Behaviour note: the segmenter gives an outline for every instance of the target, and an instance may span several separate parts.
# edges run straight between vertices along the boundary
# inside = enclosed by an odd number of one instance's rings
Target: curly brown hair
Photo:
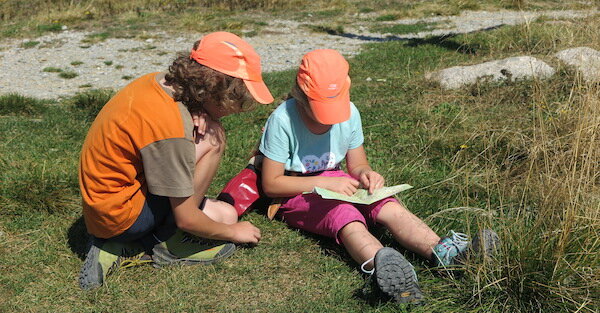
[[[218,107],[226,111],[236,113],[250,110],[254,108],[254,100],[244,83],[242,79],[233,77],[212,69],[197,62],[190,58],[188,53],[180,53],[169,67],[168,72],[165,77],[166,83],[174,88],[174,99],[183,103],[187,108],[190,113],[208,113],[204,108],[204,104],[213,103]],[[194,50],[199,45],[199,41],[194,44]]]

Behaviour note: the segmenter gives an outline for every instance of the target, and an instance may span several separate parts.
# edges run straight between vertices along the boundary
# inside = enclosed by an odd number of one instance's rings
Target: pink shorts
[[[363,223],[366,227],[376,225],[376,218],[384,204],[391,202],[398,202],[395,198],[391,197],[383,199],[370,205],[366,205],[350,203],[338,200],[323,199],[318,194],[300,194],[285,201],[280,208],[280,215],[287,224],[292,227],[332,238],[339,244],[338,232],[345,226],[350,223],[356,221]],[[336,171],[324,171],[317,176],[344,177],[352,177],[340,169]]]

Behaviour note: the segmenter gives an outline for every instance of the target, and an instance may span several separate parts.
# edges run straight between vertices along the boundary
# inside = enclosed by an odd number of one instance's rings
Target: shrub
[[[7,114],[24,115],[29,116],[39,114],[44,112],[45,108],[45,101],[23,96],[15,93],[0,96],[0,115],[9,115]]]
[[[69,100],[72,102],[75,108],[79,109],[85,112],[89,118],[93,119],[114,94],[114,91],[107,89],[95,89],[82,92],[78,93]]]

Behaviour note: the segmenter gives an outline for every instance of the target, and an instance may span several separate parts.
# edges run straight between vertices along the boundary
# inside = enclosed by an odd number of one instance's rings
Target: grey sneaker
[[[377,285],[382,292],[397,302],[402,303],[420,303],[423,299],[423,295],[419,286],[416,274],[411,263],[405,259],[401,253],[391,248],[385,247],[377,252],[374,258],[366,261],[361,267],[363,271],[369,274],[374,274]],[[365,270],[364,266],[372,260],[374,263],[374,269],[370,271]]]
[[[218,262],[230,256],[234,253],[236,247],[233,243],[229,243],[197,237],[177,229],[177,232],[166,241],[155,245],[153,249],[153,265],[157,267],[174,264],[192,265],[201,264],[210,264]]]
[[[87,290],[93,289],[99,287],[104,283],[106,276],[118,269],[140,265],[152,262],[151,258],[143,252],[142,246],[135,243],[120,243],[113,241],[100,242],[91,238],[88,246],[90,247],[79,275],[79,284],[82,289]]]

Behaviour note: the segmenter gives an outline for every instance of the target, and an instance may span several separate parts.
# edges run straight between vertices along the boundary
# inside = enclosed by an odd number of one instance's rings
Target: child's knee
[[[228,205],[224,205],[223,208],[223,222],[221,223],[228,224],[234,224],[238,222],[238,216],[237,212],[233,206]]]
[[[395,201],[391,201],[384,204],[379,213],[377,214],[376,221],[378,223],[385,225],[389,223],[393,223],[398,219],[405,217],[411,214],[409,210],[404,207],[401,203]]]
[[[234,207],[227,203],[222,201],[211,199],[207,199],[203,211],[207,216],[215,221],[226,224],[232,224],[237,223],[238,219],[237,212]]]
[[[344,226],[339,230],[338,235],[341,238],[351,236],[365,232],[369,232],[367,228],[363,222],[356,220],[358,221],[354,221],[350,222]]]

